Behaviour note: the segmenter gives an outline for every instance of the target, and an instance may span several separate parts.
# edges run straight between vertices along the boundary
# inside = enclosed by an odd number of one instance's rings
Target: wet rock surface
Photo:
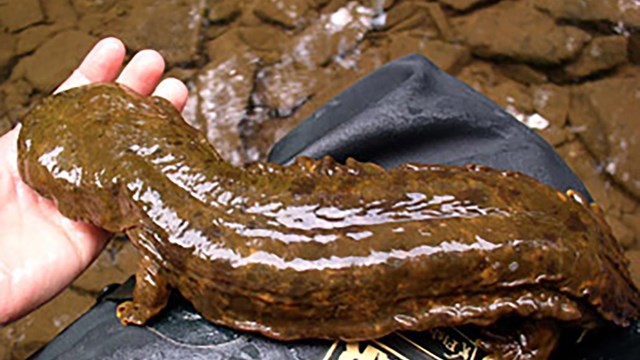
[[[208,1],[207,8],[208,12],[207,19],[212,23],[218,23],[231,21],[235,18],[240,14],[242,10],[238,1],[232,0],[225,0],[215,1],[211,0],[213,1]]]
[[[584,48],[575,62],[565,67],[565,71],[567,75],[573,78],[578,78],[588,76],[603,70],[607,70],[627,62],[627,38],[623,36],[604,36],[595,39]]]
[[[15,50],[17,39],[16,37],[12,36],[6,31],[2,31],[0,34],[0,43],[2,43],[2,47],[0,47],[0,76],[4,76],[10,67],[11,63],[16,56]]]
[[[312,4],[306,0],[258,0],[253,10],[256,16],[267,22],[271,22],[292,29],[304,27],[305,23],[309,21],[312,15],[311,10]]]
[[[589,22],[619,23],[625,26],[634,27],[640,27],[640,6],[636,0],[592,0],[570,1],[544,0],[535,0],[536,6],[548,12],[555,17],[561,19]]]
[[[129,56],[144,48],[158,48],[167,59],[169,74],[187,82],[192,92],[184,114],[189,123],[202,130],[225,158],[238,165],[265,158],[272,144],[337,94],[384,63],[410,53],[419,52],[446,71],[488,96],[551,143],[584,181],[631,259],[633,276],[640,282],[640,169],[638,162],[640,131],[640,5],[634,0],[382,0],[145,0],[137,1],[111,0],[0,0],[0,135],[14,127],[29,104],[46,95],[70,73],[98,37],[114,35],[125,39]],[[106,285],[124,280],[136,267],[137,255],[129,243],[115,240],[85,274],[52,303],[0,331],[0,359],[25,358],[93,304],[94,297]]]
[[[451,74],[456,74],[466,65],[471,61],[471,54],[469,48],[463,45],[455,43],[451,43],[439,40],[417,40],[416,37],[410,34],[401,33],[390,36],[390,41],[388,49],[392,59],[396,59],[400,57],[414,53],[419,53],[423,55],[443,70]]]
[[[486,0],[440,0],[440,2],[460,11],[466,10],[474,6],[482,3],[488,1]]]
[[[234,164],[239,165],[246,162],[245,155],[242,151],[241,135],[239,130],[241,121],[247,116],[250,98],[254,87],[254,81],[260,58],[243,42],[238,30],[231,30],[206,44],[208,56],[211,61],[197,72],[195,80],[197,99],[195,118],[193,122],[197,123],[199,128],[204,131],[209,140],[223,157]]]
[[[166,1],[146,0],[131,2],[117,2],[106,11],[114,18],[105,21],[91,10],[79,21],[90,28],[90,33],[97,36],[105,36],[112,35],[120,37],[131,49],[136,51],[148,48],[156,49],[162,54],[169,65],[183,64],[195,60],[204,10],[204,2],[200,0],[170,0]]]
[[[621,189],[604,173],[598,160],[593,157],[580,139],[575,139],[556,148],[562,157],[583,181],[598,205],[603,209],[605,216],[615,235],[624,248],[628,250],[637,249],[640,244],[640,233],[638,227],[640,223],[640,205],[636,199]],[[636,283],[640,283],[640,272],[631,272]]]
[[[36,89],[44,93],[52,91],[78,64],[91,47],[98,39],[81,31],[73,30],[69,30],[58,34],[44,42],[32,55],[22,58],[16,68],[24,71],[15,75],[21,75]],[[51,60],[56,58],[56,62]]]
[[[640,167],[637,156],[640,152],[640,86],[640,72],[634,76],[604,79],[577,86],[573,89],[572,96],[570,118],[571,123],[581,129],[579,135],[601,165],[605,173],[609,175],[626,190],[640,200]]]
[[[328,65],[334,57],[339,57],[354,49],[370,28],[372,11],[352,2],[332,13],[321,15],[317,21],[306,29],[294,39],[289,50],[294,61],[302,66],[312,69],[323,66]]]
[[[19,1],[3,0],[0,3],[0,20],[10,31],[14,32],[25,28],[31,25],[36,24],[44,20],[44,17],[40,1],[36,0],[23,0]]]
[[[557,146],[562,144],[572,138],[572,134],[567,128],[567,117],[570,105],[570,93],[569,89],[553,84],[543,84],[532,88],[532,100],[533,110],[543,118],[548,121],[548,125],[542,129],[542,136],[552,145]]]
[[[573,26],[558,25],[553,18],[537,10],[527,1],[504,1],[499,4],[456,19],[454,23],[460,38],[472,47],[474,53],[482,57],[510,58],[518,61],[547,64],[557,64],[576,56],[584,45],[590,38],[589,34]]]
[[[45,41],[51,37],[55,33],[59,31],[60,27],[53,25],[42,25],[38,26],[34,26],[24,30],[17,36],[17,43],[15,51],[17,55],[23,55],[31,52],[36,49]]]
[[[46,22],[60,27],[65,29],[73,27],[77,24],[78,16],[71,4],[71,0],[49,0],[45,1],[41,1],[41,5],[46,18]]]

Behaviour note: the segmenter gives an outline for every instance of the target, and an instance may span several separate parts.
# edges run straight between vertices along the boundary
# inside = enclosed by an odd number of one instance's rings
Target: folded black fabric
[[[414,54],[399,59],[380,68],[345,91],[304,121],[276,144],[269,155],[269,162],[289,163],[298,156],[320,157],[329,155],[342,162],[349,156],[361,161],[372,161],[387,168],[408,162],[434,163],[451,165],[482,164],[495,168],[522,172],[560,190],[575,189],[591,199],[586,188],[548,143],[497,105],[464,83],[443,72],[424,57]]]

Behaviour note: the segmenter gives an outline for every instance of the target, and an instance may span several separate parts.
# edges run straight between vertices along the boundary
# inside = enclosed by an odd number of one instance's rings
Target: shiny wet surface
[[[66,217],[88,221],[113,233],[125,233],[142,254],[133,301],[119,305],[117,315],[125,324],[145,325],[165,308],[169,287],[180,292],[206,320],[238,330],[256,331],[268,337],[283,340],[321,339],[364,340],[379,338],[398,330],[420,330],[469,324],[488,325],[510,314],[550,320],[522,331],[538,339],[553,339],[557,328],[551,320],[570,321],[589,329],[594,318],[581,310],[581,303],[591,304],[596,316],[624,326],[639,316],[640,292],[634,287],[623,256],[599,210],[570,189],[566,195],[523,174],[476,165],[461,167],[410,163],[386,170],[378,165],[347,159],[343,166],[329,157],[316,160],[300,156],[288,167],[258,161],[245,169],[231,165],[217,154],[203,134],[181,120],[180,114],[165,99],[144,97],[116,84],[96,84],[77,88],[47,98],[24,115],[18,143],[18,160],[22,181],[53,201]],[[491,352],[509,357],[489,340]],[[544,349],[552,348],[553,341],[544,340]]]
[[[504,107],[552,143],[582,179],[604,212],[632,262],[632,272],[640,278],[640,215],[638,190],[640,175],[637,163],[640,109],[637,101],[640,53],[640,12],[635,1],[588,1],[589,7],[571,7],[576,1],[531,0],[522,2],[463,0],[419,1],[384,1],[384,13],[371,1],[350,4],[343,0],[219,1],[135,1],[10,1],[0,13],[0,77],[0,134],[17,122],[24,108],[62,81],[97,38],[111,33],[122,37],[132,51],[148,47],[159,48],[168,59],[171,75],[187,80],[193,91],[185,115],[220,147],[224,156],[236,163],[262,159],[273,142],[339,92],[381,64],[413,51],[423,53],[444,69],[467,82]],[[134,270],[136,256],[128,244],[116,241],[70,289],[43,309],[0,331],[0,358],[21,357],[40,346],[92,304],[92,297],[106,284],[123,280]],[[530,34],[545,34],[544,41],[522,41]]]

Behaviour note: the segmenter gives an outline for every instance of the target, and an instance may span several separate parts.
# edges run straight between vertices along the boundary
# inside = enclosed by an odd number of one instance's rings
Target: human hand
[[[70,220],[61,215],[53,203],[41,197],[21,181],[17,165],[17,142],[19,126],[0,138],[0,325],[17,319],[45,303],[63,290],[90,265],[107,243],[110,234],[89,224]],[[127,86],[140,94],[164,97],[180,110],[184,107],[188,93],[186,86],[179,80],[171,78],[160,81],[165,65],[162,56],[154,50],[143,50],[136,54],[120,73],[125,55],[125,48],[122,42],[115,38],[106,38],[97,43],[70,77],[60,85],[56,92],[96,82],[117,82]]]

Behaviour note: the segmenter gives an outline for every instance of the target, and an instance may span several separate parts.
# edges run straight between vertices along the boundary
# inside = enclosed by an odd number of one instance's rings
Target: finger
[[[124,85],[145,96],[151,94],[158,84],[164,71],[165,65],[164,59],[157,51],[151,50],[142,50],[136,54],[126,66],[116,81]]]
[[[152,95],[162,97],[171,102],[180,112],[184,108],[188,95],[188,89],[185,84],[181,81],[175,78],[168,78],[161,81],[154,91]]]
[[[53,93],[56,93],[80,86],[96,82],[112,82],[117,76],[124,59],[126,51],[124,44],[118,38],[110,37],[99,41],[90,51],[86,56],[79,67],[73,72],[71,76],[60,85]]]

